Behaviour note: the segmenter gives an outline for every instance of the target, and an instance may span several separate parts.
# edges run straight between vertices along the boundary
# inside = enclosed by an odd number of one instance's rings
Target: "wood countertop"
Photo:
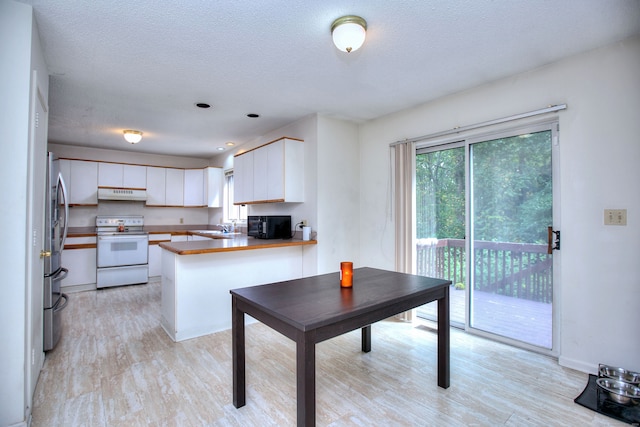
[[[313,245],[318,244],[316,240],[305,241],[297,239],[273,239],[271,240],[257,239],[244,235],[240,235],[232,238],[216,238],[186,242],[164,242],[159,245],[162,248],[179,255],[188,255],[249,250],[273,248],[292,246],[298,246]]]

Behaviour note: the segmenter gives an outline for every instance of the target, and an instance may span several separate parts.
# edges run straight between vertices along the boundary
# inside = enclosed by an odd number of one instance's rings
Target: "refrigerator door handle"
[[[67,305],[69,300],[68,295],[64,293],[62,293],[60,299],[64,299],[64,303],[62,304],[58,303],[54,309],[54,313],[56,313],[63,310]]]
[[[59,280],[59,281],[63,280],[67,277],[68,273],[68,269],[63,267],[64,268],[60,268],[59,272],[52,278],[55,280]]]
[[[69,215],[69,206],[68,195],[65,183],[63,178],[62,173],[59,173],[58,178],[58,182],[62,189],[63,196],[64,200],[64,209],[65,213],[64,218],[64,229],[60,246],[60,251],[64,250],[64,244],[66,240],[67,236],[68,229]]]

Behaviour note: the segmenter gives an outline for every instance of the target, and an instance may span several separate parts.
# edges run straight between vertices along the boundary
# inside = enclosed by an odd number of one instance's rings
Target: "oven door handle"
[[[98,236],[98,239],[101,240],[106,241],[111,240],[115,241],[120,240],[135,240],[139,241],[144,240],[148,240],[148,235],[109,235],[107,236]]]

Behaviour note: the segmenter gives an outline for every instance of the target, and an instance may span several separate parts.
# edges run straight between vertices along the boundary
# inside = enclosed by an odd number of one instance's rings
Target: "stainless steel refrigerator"
[[[68,296],[61,292],[61,282],[68,275],[68,270],[61,265],[61,259],[68,228],[68,202],[66,188],[60,170],[59,161],[52,153],[48,153],[48,164],[45,207],[44,293],[44,351],[51,350],[57,345],[62,333],[61,313],[68,303]]]

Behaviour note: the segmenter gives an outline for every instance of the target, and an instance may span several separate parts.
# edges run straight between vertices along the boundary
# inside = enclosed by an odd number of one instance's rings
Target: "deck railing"
[[[552,258],[547,253],[547,245],[476,241],[473,273],[475,290],[493,293],[540,302],[552,303]],[[466,272],[465,268],[466,262],[465,241],[460,239],[419,239],[417,243],[417,274],[421,275],[446,278],[456,284],[465,282]]]

